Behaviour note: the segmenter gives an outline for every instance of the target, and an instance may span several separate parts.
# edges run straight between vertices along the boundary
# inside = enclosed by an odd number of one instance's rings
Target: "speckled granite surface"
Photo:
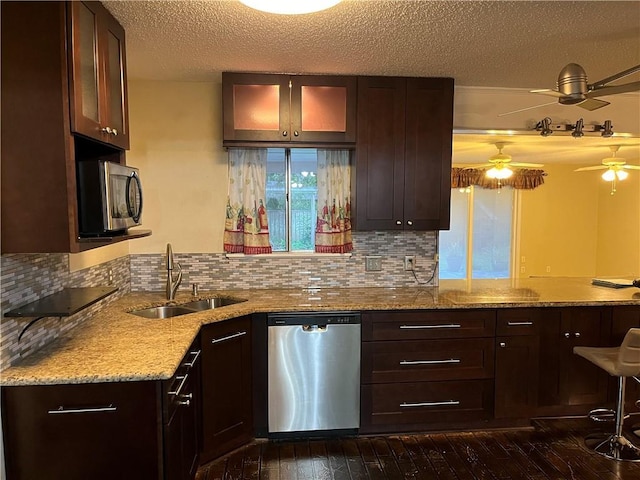
[[[248,300],[241,303],[216,309],[165,319],[147,319],[127,313],[134,309],[166,304],[163,293],[131,293],[106,307],[92,318],[53,343],[0,373],[0,386],[38,384],[79,383],[142,380],[157,380],[170,378],[202,325],[259,312],[294,311],[428,309],[536,307],[553,306],[640,305],[640,289],[634,288],[615,289],[592,286],[589,279],[559,278],[539,278],[518,280],[441,281],[440,287],[406,288],[364,288],[305,290],[288,289],[244,290],[217,292],[201,292],[200,298],[224,295]],[[193,299],[189,294],[180,294],[176,299],[177,303],[185,303]]]

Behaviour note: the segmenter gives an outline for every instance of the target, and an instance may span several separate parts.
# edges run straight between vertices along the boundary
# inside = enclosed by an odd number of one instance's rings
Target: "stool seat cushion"
[[[640,366],[637,364],[620,363],[620,347],[593,347],[575,346],[573,352],[591,362],[604,370],[612,376],[622,376],[627,377],[640,375]]]

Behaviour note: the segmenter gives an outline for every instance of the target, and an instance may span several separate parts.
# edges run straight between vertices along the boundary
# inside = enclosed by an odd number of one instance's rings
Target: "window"
[[[270,240],[273,251],[314,251],[315,243],[315,230],[317,213],[317,149],[291,149],[269,148],[267,156],[267,183],[266,188],[267,208],[269,219]]]
[[[440,232],[440,278],[445,279],[484,278],[510,278],[513,211],[515,195],[512,187],[503,187],[499,189],[487,189],[470,187],[466,189],[452,189],[451,206],[451,230]],[[471,262],[471,274],[466,270],[469,258]]]

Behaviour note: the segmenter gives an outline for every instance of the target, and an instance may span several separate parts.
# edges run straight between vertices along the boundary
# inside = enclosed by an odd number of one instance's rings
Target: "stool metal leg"
[[[626,377],[618,377],[618,393],[615,422],[615,433],[610,435],[602,434],[596,434],[585,437],[585,445],[597,453],[611,459],[622,461],[631,461],[636,462],[640,461],[640,449],[634,445],[623,435],[624,407]]]

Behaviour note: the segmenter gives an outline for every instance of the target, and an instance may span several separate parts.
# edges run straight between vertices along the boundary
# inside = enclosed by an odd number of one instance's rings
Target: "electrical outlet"
[[[404,258],[404,270],[410,271],[415,269],[415,256],[407,255]]]
[[[365,270],[368,271],[381,271],[382,269],[382,257],[380,256],[366,256],[365,259]]]

